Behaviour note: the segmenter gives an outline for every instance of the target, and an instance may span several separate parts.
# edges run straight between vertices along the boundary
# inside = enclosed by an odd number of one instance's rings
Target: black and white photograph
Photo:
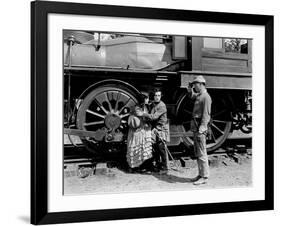
[[[117,193],[148,192],[251,187],[252,183],[252,44],[255,40],[250,38],[197,36],[162,34],[132,33],[86,30],[70,30],[64,29],[62,38],[63,46],[63,138],[63,195],[83,195]]]
[[[1,21],[1,132],[1,225],[74,225],[127,226],[152,226],[213,225],[219,226],[266,225],[276,226],[281,219],[280,178],[281,140],[279,136],[281,132],[281,77],[280,64],[281,56],[280,39],[281,13],[278,1],[245,1],[201,0],[197,1],[169,0],[17,0],[2,2]]]
[[[256,15],[123,6],[35,1],[31,5],[32,50],[31,97],[31,222],[36,224],[81,222],[223,213],[273,209],[273,17],[268,15]]]

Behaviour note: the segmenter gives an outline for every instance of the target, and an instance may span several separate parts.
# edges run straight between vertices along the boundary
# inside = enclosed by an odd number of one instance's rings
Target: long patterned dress
[[[152,143],[151,126],[144,121],[143,117],[140,117],[140,127],[136,128],[129,128],[127,143],[127,156],[126,154],[128,165],[132,168],[139,167],[143,162],[151,158],[152,158]],[[148,111],[145,108],[144,111]]]

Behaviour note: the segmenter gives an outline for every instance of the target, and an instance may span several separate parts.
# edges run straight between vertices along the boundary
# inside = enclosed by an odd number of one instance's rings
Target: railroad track
[[[81,165],[93,164],[99,162],[109,162],[120,161],[125,160],[125,156],[119,153],[108,154],[107,156],[94,156],[92,153],[88,152],[82,144],[75,146],[69,144],[64,146],[64,165],[78,164]],[[244,152],[251,152],[251,139],[247,139],[243,138],[244,139],[231,139],[227,140],[223,146],[215,151],[209,154],[209,156],[230,154],[237,152],[239,153]],[[176,160],[184,156],[192,156],[192,150],[188,150],[183,146],[178,146],[176,147],[169,147],[169,149]]]
[[[76,147],[69,145],[65,146],[64,169],[64,174],[65,178],[69,177],[76,176],[83,178],[87,177],[91,175],[110,175],[108,169],[114,167],[126,171],[128,170],[125,158],[126,157],[119,154],[103,157],[99,157],[95,156],[87,151],[82,145]],[[221,164],[227,165],[235,163],[240,164],[244,161],[251,158],[252,153],[251,146],[251,139],[247,140],[243,139],[242,140],[237,139],[226,142],[224,146],[211,154],[209,154],[209,162],[210,166],[218,166]],[[193,158],[189,153],[172,150],[169,148],[172,154],[173,160],[170,157],[170,167],[177,171],[182,172],[182,167],[187,168],[191,168],[195,167]]]

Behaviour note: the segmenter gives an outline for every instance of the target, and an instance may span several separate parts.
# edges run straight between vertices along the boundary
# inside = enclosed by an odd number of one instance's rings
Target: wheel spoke
[[[188,110],[184,109],[184,113],[185,112],[189,114],[192,115],[192,112]]]
[[[118,109],[117,114],[121,113],[126,106],[127,108],[127,106],[129,103],[131,99],[132,98],[129,98],[125,105],[119,110]]]
[[[215,113],[213,117],[217,116],[224,113],[225,111],[226,113],[226,109],[223,110],[222,110],[219,112]]]
[[[108,104],[109,110],[111,113],[112,111],[112,106],[109,100],[108,96],[108,92],[103,92],[101,93],[94,98],[96,99],[98,103],[102,103],[106,102]],[[106,111],[108,112],[107,109]]]
[[[92,111],[88,109],[85,111],[93,115],[103,118],[105,118],[105,116],[98,113]]]
[[[108,112],[102,105],[102,103],[101,105],[97,99],[95,99],[95,101],[99,107],[103,110],[105,114],[108,114]]]
[[[115,105],[114,111],[117,112],[118,108],[117,110],[118,106],[118,105],[121,94],[122,93],[118,92]]]
[[[101,124],[104,124],[104,121],[98,121],[94,122],[91,122],[82,124],[85,126],[89,126]]]
[[[131,113],[126,113],[128,114],[120,115],[121,119],[122,118],[126,117]]]
[[[222,134],[223,134],[225,133],[214,124],[211,124],[211,126],[212,126],[218,131]]]
[[[109,92],[106,92],[105,97],[106,95],[106,100],[108,103],[110,112],[112,112],[113,109],[110,101],[109,100],[109,96],[108,98]]]
[[[211,130],[212,137],[215,143],[216,143],[216,139],[213,132]]]
[[[213,122],[217,122],[227,124],[228,122],[227,121],[217,120],[214,119]]]

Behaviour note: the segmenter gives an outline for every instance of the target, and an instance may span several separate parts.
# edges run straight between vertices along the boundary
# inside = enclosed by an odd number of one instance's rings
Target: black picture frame
[[[264,210],[272,210],[274,207],[274,189],[273,132],[273,55],[273,24],[274,20],[273,16],[265,15],[257,15],[229,13],[196,11],[119,6],[113,5],[104,5],[52,2],[36,1],[31,3],[31,224],[40,224],[63,223],[110,220],[140,218],[178,216],[185,215],[219,213]],[[58,212],[52,213],[48,212],[48,161],[48,144],[47,140],[48,132],[48,64],[47,48],[48,34],[47,30],[48,26],[48,13],[80,15],[111,16],[117,17],[140,18],[185,21],[193,21],[236,24],[261,25],[265,27],[265,142],[265,200],[250,201],[200,204],[165,206],[134,208],[81,211],[63,212]]]

